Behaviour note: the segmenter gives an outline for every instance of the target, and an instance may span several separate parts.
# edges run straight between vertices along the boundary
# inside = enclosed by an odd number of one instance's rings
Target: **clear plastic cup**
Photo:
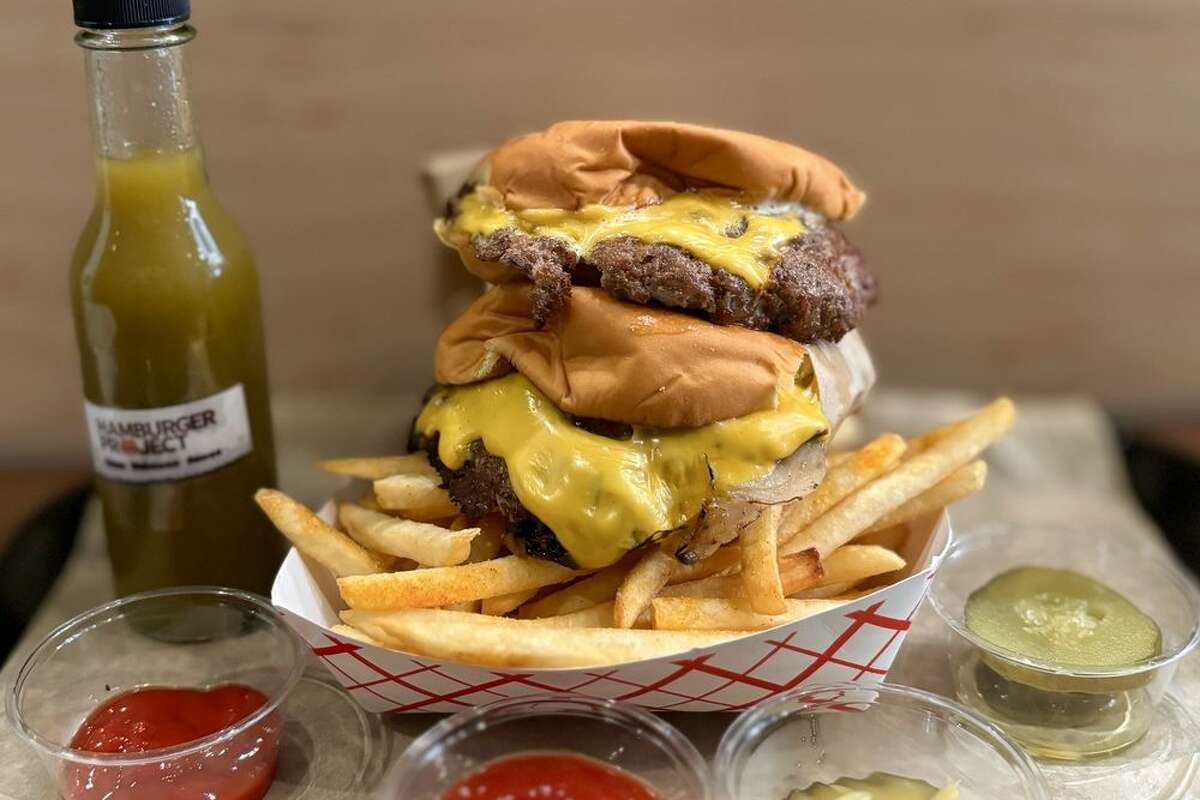
[[[248,787],[270,782],[282,726],[281,705],[301,677],[307,652],[304,645],[264,599],[244,592],[214,587],[182,587],[133,595],[87,611],[57,628],[33,650],[18,672],[7,698],[7,716],[17,732],[39,752],[61,796],[73,800],[148,800],[182,796],[183,787],[194,787],[196,797],[218,785],[232,796],[247,797]],[[233,725],[195,741],[136,754],[99,754],[72,749],[68,744],[86,716],[103,702],[130,690],[150,686],[205,689],[228,683],[248,685],[267,697],[265,704]]]
[[[1130,747],[1144,737],[1156,718],[1155,708],[1167,690],[1181,659],[1200,642],[1200,593],[1168,560],[1121,544],[1100,531],[1045,524],[1021,527],[995,525],[965,536],[952,546],[936,575],[928,598],[947,627],[947,651],[959,700],[984,715],[1035,756],[1063,761],[1078,761],[1108,756]],[[1154,620],[1162,631],[1162,654],[1127,667],[1084,667],[1045,662],[1001,648],[974,634],[965,626],[964,611],[968,596],[998,574],[1022,566],[1041,566],[1074,570],[1116,590]]]
[[[719,745],[714,768],[717,800],[776,800],[816,782],[830,783],[842,778],[863,778],[877,771],[925,781],[938,789],[956,782],[962,800],[1047,800],[1049,793],[1037,766],[997,728],[969,710],[943,698],[916,689],[885,684],[862,685],[847,683],[811,687],[777,696],[740,716],[727,730]]]
[[[632,774],[665,800],[709,800],[706,763],[692,744],[677,729],[645,710],[609,700],[546,694],[502,700],[456,714],[438,723],[413,742],[390,771],[377,795],[382,800],[440,798],[455,782],[489,762],[505,757],[530,752],[562,752],[588,757]]]

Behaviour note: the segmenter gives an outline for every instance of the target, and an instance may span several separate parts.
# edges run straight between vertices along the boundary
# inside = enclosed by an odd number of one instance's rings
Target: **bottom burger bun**
[[[434,390],[414,425],[414,447],[427,452],[455,504],[470,518],[501,512],[527,553],[589,570],[609,565],[642,544],[696,524],[712,502],[777,503],[797,499],[813,489],[824,475],[824,443],[872,385],[875,373],[861,339],[852,333],[836,344],[802,345],[772,334],[720,326],[678,313],[617,303],[601,293],[572,304],[572,312],[540,331],[521,314],[523,298],[519,286],[493,290],[448,328],[438,345],[437,376],[443,383]],[[769,380],[771,390],[765,401],[759,384]],[[728,406],[743,412],[718,417]]]
[[[683,313],[619,302],[597,288],[577,287],[566,311],[541,327],[533,321],[534,291],[530,284],[504,284],[485,293],[442,333],[435,352],[435,381],[459,386],[519,371],[559,408],[572,415],[661,428],[694,427],[773,407],[780,381],[795,379],[808,360],[807,347],[784,337],[733,326],[712,324]]]

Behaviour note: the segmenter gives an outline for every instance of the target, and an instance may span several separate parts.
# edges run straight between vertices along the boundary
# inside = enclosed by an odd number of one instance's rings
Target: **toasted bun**
[[[563,411],[574,415],[656,427],[694,427],[772,407],[781,377],[794,377],[806,362],[805,346],[779,336],[731,326],[720,326],[680,313],[619,302],[600,289],[576,286],[568,309],[540,330],[532,320],[531,287],[527,284],[508,284],[488,291],[442,333],[435,352],[435,378],[439,383],[462,384],[498,377],[516,368]]]
[[[774,334],[714,324],[681,313],[623,303],[596,288],[576,287],[569,309],[540,330],[531,320],[531,286],[511,283],[488,291],[442,333],[435,352],[435,379],[442,384],[466,384],[497,377],[517,369],[560,408],[573,415],[655,427],[695,427],[773,407],[780,380],[793,379],[808,362],[822,375],[827,358],[821,345],[814,349]]]
[[[797,146],[747,133],[680,123],[623,121],[574,121],[557,123],[542,132],[524,135],[508,141],[487,154],[470,180],[491,186],[499,192],[506,207],[512,210],[540,208],[575,209],[590,204],[647,206],[681,190],[702,188],[731,190],[761,199],[797,202],[831,219],[850,219],[866,198],[834,163]]]

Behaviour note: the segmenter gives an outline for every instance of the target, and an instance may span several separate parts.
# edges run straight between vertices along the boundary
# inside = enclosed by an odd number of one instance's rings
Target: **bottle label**
[[[253,447],[243,387],[237,384],[214,395],[184,404],[157,408],[123,409],[100,406],[84,401],[95,473],[106,479],[137,483],[179,480],[215,470],[248,454]]]

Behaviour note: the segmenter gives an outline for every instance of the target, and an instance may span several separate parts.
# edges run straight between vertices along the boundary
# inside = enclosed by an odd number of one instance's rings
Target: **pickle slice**
[[[965,624],[972,633],[999,647],[1052,666],[1067,667],[1123,667],[1135,665],[1162,653],[1162,634],[1157,624],[1121,594],[1086,576],[1071,570],[1028,566],[1001,573],[969,596],[965,610]],[[1048,690],[1099,693],[1144,686],[1150,675],[1137,675],[1109,678],[1066,676],[1024,667],[994,654],[983,654],[988,665],[1007,679]]]

